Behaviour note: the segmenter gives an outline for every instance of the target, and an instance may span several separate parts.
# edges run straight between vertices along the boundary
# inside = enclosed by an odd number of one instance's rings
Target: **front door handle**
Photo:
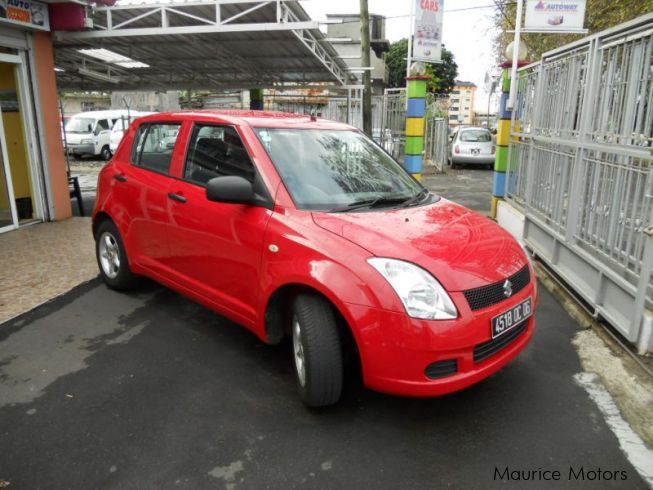
[[[122,174],[115,174],[112,178],[120,182],[127,182],[127,178]]]
[[[187,201],[187,199],[183,196],[178,194],[172,193],[168,193],[168,198],[172,200],[176,201],[180,203],[186,203]]]

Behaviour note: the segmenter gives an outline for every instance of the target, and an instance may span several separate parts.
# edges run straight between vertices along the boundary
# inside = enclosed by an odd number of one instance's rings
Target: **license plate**
[[[480,153],[480,149],[478,148],[475,148],[471,149],[472,156],[473,155],[479,155]]]
[[[532,315],[532,301],[530,297],[528,299],[492,319],[492,337],[493,339],[505,333],[518,325]]]

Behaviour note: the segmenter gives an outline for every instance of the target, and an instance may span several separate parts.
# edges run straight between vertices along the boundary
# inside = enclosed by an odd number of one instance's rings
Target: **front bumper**
[[[433,321],[410,318],[405,312],[394,312],[357,305],[348,305],[350,313],[355,319],[352,325],[360,352],[365,384],[371,389],[392,394],[408,396],[435,396],[457,391],[483,380],[503,367],[515,358],[530,343],[535,327],[534,313],[539,301],[535,279],[527,287],[509,299],[492,306],[472,312],[462,292],[450,293],[459,311],[459,318],[449,321]],[[475,361],[474,350],[492,340],[491,329],[491,319],[529,297],[533,299],[533,314],[527,321],[521,332],[487,358]],[[455,372],[434,380],[426,374],[427,366],[447,360],[456,366]]]
[[[69,154],[80,155],[95,155],[95,146],[92,144],[70,144],[70,142],[67,146]]]

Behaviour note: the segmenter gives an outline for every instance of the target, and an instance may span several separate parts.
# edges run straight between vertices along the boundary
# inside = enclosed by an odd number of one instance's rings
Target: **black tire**
[[[105,145],[102,149],[100,155],[102,159],[102,160],[107,161],[112,157],[112,153],[108,145]]]
[[[455,169],[458,168],[458,164],[453,161],[453,159],[451,159],[451,166],[450,164],[451,169]]]
[[[341,396],[343,381],[343,351],[336,318],[333,308],[327,300],[315,294],[301,294],[295,298],[293,306],[292,328],[293,348],[293,357],[298,390],[302,401],[309,407],[320,407],[336,404]],[[297,349],[298,344],[301,344],[304,367],[304,378],[300,373]],[[301,335],[295,335],[298,328]]]
[[[137,278],[131,271],[129,264],[129,260],[119,231],[112,221],[106,220],[99,225],[96,234],[96,257],[101,276],[105,283],[111,288],[120,291],[132,288],[137,283]],[[113,259],[117,253],[117,264]],[[110,252],[106,249],[112,244]]]

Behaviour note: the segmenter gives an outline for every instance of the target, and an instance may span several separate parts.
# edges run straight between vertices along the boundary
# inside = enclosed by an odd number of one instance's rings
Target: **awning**
[[[58,85],[61,90],[140,90],[260,88],[289,84],[323,82],[346,85],[350,78],[346,65],[327,41],[318,26],[295,0],[210,0],[175,3],[121,5],[93,9],[93,29],[76,32],[57,32],[53,34]]]

